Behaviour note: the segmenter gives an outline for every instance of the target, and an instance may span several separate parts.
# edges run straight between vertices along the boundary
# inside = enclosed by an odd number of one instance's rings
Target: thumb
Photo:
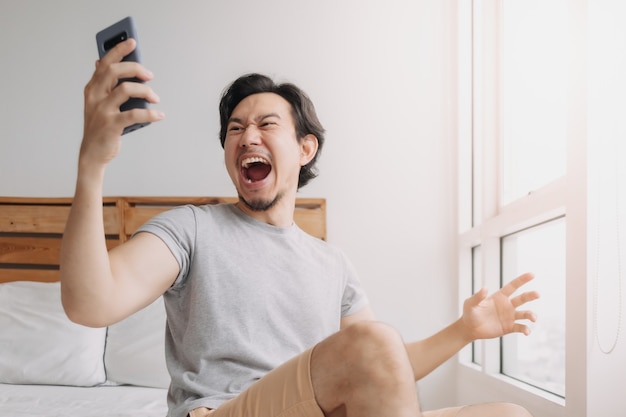
[[[486,299],[488,294],[488,290],[486,288],[482,288],[477,292],[470,297],[467,301],[469,307],[470,306],[471,307],[479,305],[482,301]]]

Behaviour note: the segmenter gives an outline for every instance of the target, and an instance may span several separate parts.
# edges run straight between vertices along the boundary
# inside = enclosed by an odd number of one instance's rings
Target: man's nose
[[[261,142],[261,133],[257,127],[253,125],[248,125],[245,129],[241,137],[240,142],[240,146],[245,147],[253,145],[259,145]]]

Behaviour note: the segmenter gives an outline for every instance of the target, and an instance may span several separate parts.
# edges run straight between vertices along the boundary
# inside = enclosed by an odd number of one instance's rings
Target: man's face
[[[240,198],[246,206],[254,211],[264,211],[270,209],[285,195],[296,195],[300,167],[310,160],[305,149],[308,139],[298,142],[290,104],[284,99],[275,93],[259,93],[247,97],[236,106],[229,119],[224,147],[225,153],[225,163],[229,174],[238,192]]]

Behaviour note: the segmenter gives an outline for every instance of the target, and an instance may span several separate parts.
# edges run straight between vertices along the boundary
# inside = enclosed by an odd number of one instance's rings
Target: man
[[[117,45],[99,63],[85,90],[85,123],[74,202],[64,235],[61,264],[62,299],[67,314],[73,321],[90,326],[106,326],[134,313],[164,294],[167,312],[166,351],[172,382],[168,393],[169,416],[253,417],[290,416],[388,416],[527,417],[529,412],[512,404],[489,404],[421,413],[414,384],[474,339],[497,337],[512,332],[530,332],[519,320],[536,320],[532,313],[517,308],[539,296],[535,292],[509,297],[533,276],[522,275],[488,298],[484,290],[465,301],[463,316],[450,326],[424,341],[405,344],[395,330],[376,321],[353,269],[340,251],[306,234],[292,223],[297,189],[315,176],[314,164],[323,142],[323,129],[307,96],[292,84],[275,85],[269,78],[254,74],[237,79],[225,93],[220,104],[221,134],[225,164],[239,196],[236,205],[176,208],[148,222],[125,244],[107,252],[102,219],[102,184],[106,165],[118,154],[123,127],[140,122],[158,122],[164,115],[155,109],[120,112],[118,107],[130,97],[140,97],[157,104],[159,99],[148,85],[128,82],[117,85],[118,79],[135,77],[148,81],[153,75],[139,64],[120,61],[136,46],[132,39]]]

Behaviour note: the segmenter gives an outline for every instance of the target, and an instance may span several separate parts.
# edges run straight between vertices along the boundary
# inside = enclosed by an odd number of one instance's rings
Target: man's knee
[[[531,413],[523,407],[519,405],[511,403],[488,403],[484,404],[480,404],[462,407],[456,416],[457,417],[533,417]]]
[[[393,371],[397,370],[403,372],[410,368],[410,364],[404,343],[399,333],[393,327],[377,322],[369,321],[354,324],[344,329],[318,345],[313,352],[313,362],[319,357],[325,366],[340,366],[354,375],[360,374],[362,378],[366,374],[370,377],[375,377],[379,373],[388,378],[392,377]]]
[[[379,322],[369,321],[354,324],[342,330],[348,345],[345,347],[349,350],[351,355],[372,355],[380,356],[399,353],[406,357],[406,349],[403,341],[399,333],[391,326]]]
[[[525,408],[519,405],[511,403],[503,403],[502,405],[505,409],[505,414],[504,415],[511,417],[533,417],[531,413]]]
[[[378,407],[391,402],[395,402],[391,407],[398,407],[414,411],[418,409],[414,377],[404,342],[397,331],[385,324],[374,322],[359,322],[344,329],[318,344],[313,350],[311,358],[311,378],[316,398],[321,409],[328,413],[337,410],[342,411],[349,401],[353,410],[368,406]],[[385,403],[381,398],[387,399]]]
[[[493,406],[497,407],[497,409],[493,414],[493,416],[516,417],[533,417],[531,413],[525,408],[517,404],[511,403],[497,403]]]

